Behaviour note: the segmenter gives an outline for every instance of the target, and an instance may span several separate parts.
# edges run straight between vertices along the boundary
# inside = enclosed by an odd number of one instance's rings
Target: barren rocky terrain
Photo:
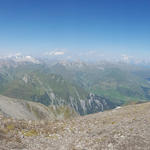
[[[3,150],[65,150],[149,150],[150,148],[150,103],[144,103],[142,104],[130,105],[122,107],[117,108],[112,110],[75,118],[61,121],[30,121],[20,120],[9,118],[4,118],[1,114],[0,119],[0,149]]]
[[[32,120],[55,120],[55,119],[59,120],[68,118],[77,116],[78,114],[72,109],[68,106],[53,106],[55,105],[48,106],[48,107],[40,103],[33,102],[20,99],[9,98],[9,97],[4,96],[0,95],[0,114],[4,115],[3,116],[8,118],[8,117],[17,119]]]

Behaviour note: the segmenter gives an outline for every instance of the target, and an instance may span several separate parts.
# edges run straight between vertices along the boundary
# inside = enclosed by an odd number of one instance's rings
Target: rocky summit
[[[17,150],[149,150],[150,148],[150,112],[150,103],[143,103],[141,104],[136,104],[120,107],[115,108],[115,109],[88,115],[84,116],[79,116],[74,118],[63,120],[49,120],[45,121],[29,120],[28,121],[9,118],[2,115],[0,117],[0,150],[8,150],[12,149]]]

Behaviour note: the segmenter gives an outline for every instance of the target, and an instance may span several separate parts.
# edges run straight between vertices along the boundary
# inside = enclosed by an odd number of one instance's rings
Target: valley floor
[[[3,118],[1,115],[0,124],[0,150],[12,150],[10,149],[19,150],[149,150],[150,148],[150,103],[144,103],[142,104],[132,105],[95,114],[75,118],[70,120],[62,121],[50,121],[52,122],[45,121],[35,122],[37,121],[32,121],[16,120],[8,118]]]

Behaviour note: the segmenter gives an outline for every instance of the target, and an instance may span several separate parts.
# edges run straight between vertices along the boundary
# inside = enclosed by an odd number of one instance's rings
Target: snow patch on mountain
[[[15,62],[30,62],[35,64],[39,64],[40,62],[40,61],[33,57],[29,55],[26,56],[21,54],[22,53],[14,53],[16,54],[11,54],[1,57],[0,58],[0,59],[7,60],[7,59],[11,60]]]

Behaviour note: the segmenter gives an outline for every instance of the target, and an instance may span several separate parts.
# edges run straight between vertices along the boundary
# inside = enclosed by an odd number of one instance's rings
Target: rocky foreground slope
[[[121,108],[117,108],[112,110],[98,113],[90,115],[79,117],[72,119],[61,121],[31,121],[19,120],[8,118],[4,118],[1,114],[0,119],[0,150],[8,150],[12,149],[17,150],[149,150],[150,148],[150,103],[142,103],[144,104],[139,104],[127,106]]]

